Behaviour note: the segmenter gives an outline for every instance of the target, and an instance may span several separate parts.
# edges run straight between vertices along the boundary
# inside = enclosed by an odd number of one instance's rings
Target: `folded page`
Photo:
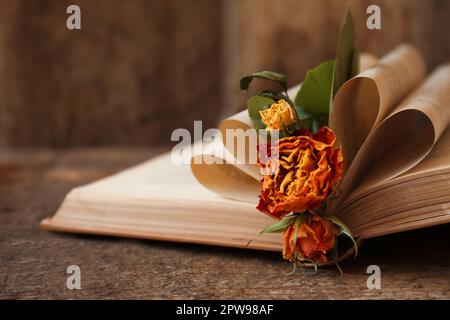
[[[351,165],[348,169],[341,185],[341,196],[333,204],[332,208],[334,212],[342,209],[344,200],[348,203],[366,193],[375,187],[407,171],[415,166],[427,156],[450,122],[450,65],[446,65],[437,69],[421,86],[410,95],[384,119],[377,123],[363,143]]]
[[[380,60],[374,67],[367,70],[345,83],[338,91],[333,102],[333,111],[330,118],[330,124],[342,145],[345,157],[345,168],[349,168],[358,151],[374,126],[381,122],[408,94],[422,82],[426,72],[424,59],[414,47],[405,44],[398,47]]]

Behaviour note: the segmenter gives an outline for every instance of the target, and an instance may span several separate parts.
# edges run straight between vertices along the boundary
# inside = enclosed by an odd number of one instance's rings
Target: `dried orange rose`
[[[272,154],[278,153],[278,157],[263,164],[259,164],[264,168],[275,168],[274,173],[269,173],[264,176],[258,209],[274,218],[279,219],[288,213],[293,212],[300,213],[315,209],[321,205],[331,193],[333,185],[341,178],[343,171],[343,158],[341,150],[333,148],[336,138],[334,133],[329,127],[322,127],[313,135],[302,131],[302,135],[286,137],[279,140],[271,149]],[[275,160],[277,165],[272,165]]]
[[[284,128],[290,125],[295,123],[297,120],[297,116],[295,111],[289,103],[285,99],[281,99],[276,103],[272,104],[270,108],[260,111],[261,118],[262,122],[266,125],[266,130],[272,132],[275,130],[284,130]]]
[[[331,222],[315,214],[298,224],[294,223],[287,228],[284,233],[283,258],[290,261],[294,261],[294,257],[305,259],[320,263],[327,262],[327,253],[336,245],[336,237],[339,233],[337,227]]]

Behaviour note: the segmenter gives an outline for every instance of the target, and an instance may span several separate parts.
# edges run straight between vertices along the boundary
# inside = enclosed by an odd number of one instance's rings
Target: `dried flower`
[[[260,111],[261,118],[262,122],[266,125],[266,130],[272,132],[275,130],[283,130],[287,127],[293,124],[298,120],[297,115],[295,111],[289,103],[285,99],[281,99],[276,103],[272,104],[270,108]]]
[[[279,219],[288,213],[293,212],[300,213],[315,209],[321,205],[331,193],[333,186],[341,177],[343,173],[343,158],[341,150],[333,148],[336,138],[334,133],[329,127],[321,127],[314,135],[302,133],[302,135],[286,137],[279,140],[277,144],[272,147],[272,154],[278,154],[278,157],[260,165],[264,168],[274,168],[273,161],[277,162],[274,170],[263,177],[263,184],[258,209],[274,218]]]
[[[336,244],[336,238],[339,233],[338,229],[333,223],[326,219],[321,217],[317,214],[313,214],[299,223],[292,223],[284,232],[283,258],[290,261],[294,261],[296,259],[313,261],[315,263],[323,263],[327,262],[327,254]]]

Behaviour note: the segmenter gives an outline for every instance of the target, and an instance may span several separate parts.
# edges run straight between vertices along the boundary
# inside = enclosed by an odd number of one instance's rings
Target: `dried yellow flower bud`
[[[260,112],[262,122],[267,126],[266,129],[271,132],[275,130],[281,130],[297,121],[297,116],[295,111],[287,101],[281,98],[277,103],[272,104],[271,107]]]

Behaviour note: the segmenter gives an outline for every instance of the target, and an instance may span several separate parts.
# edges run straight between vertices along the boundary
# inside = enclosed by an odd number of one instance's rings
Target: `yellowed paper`
[[[409,45],[401,45],[383,58],[374,67],[364,71],[359,75],[345,83],[336,94],[333,105],[333,111],[330,118],[330,125],[336,133],[343,147],[345,156],[345,167],[348,168],[365,140],[374,126],[381,122],[409,93],[421,83],[425,76],[425,64],[422,56],[415,48]]]
[[[450,115],[449,111],[450,105],[450,64],[439,68],[421,85],[385,118],[379,121],[369,134],[358,151],[355,158],[348,169],[341,184],[341,197],[333,203],[332,212],[336,213],[343,207],[342,202],[350,202],[355,198],[366,193],[372,188],[404,173],[415,166],[425,158],[450,123]],[[345,126],[343,122],[338,126]]]

